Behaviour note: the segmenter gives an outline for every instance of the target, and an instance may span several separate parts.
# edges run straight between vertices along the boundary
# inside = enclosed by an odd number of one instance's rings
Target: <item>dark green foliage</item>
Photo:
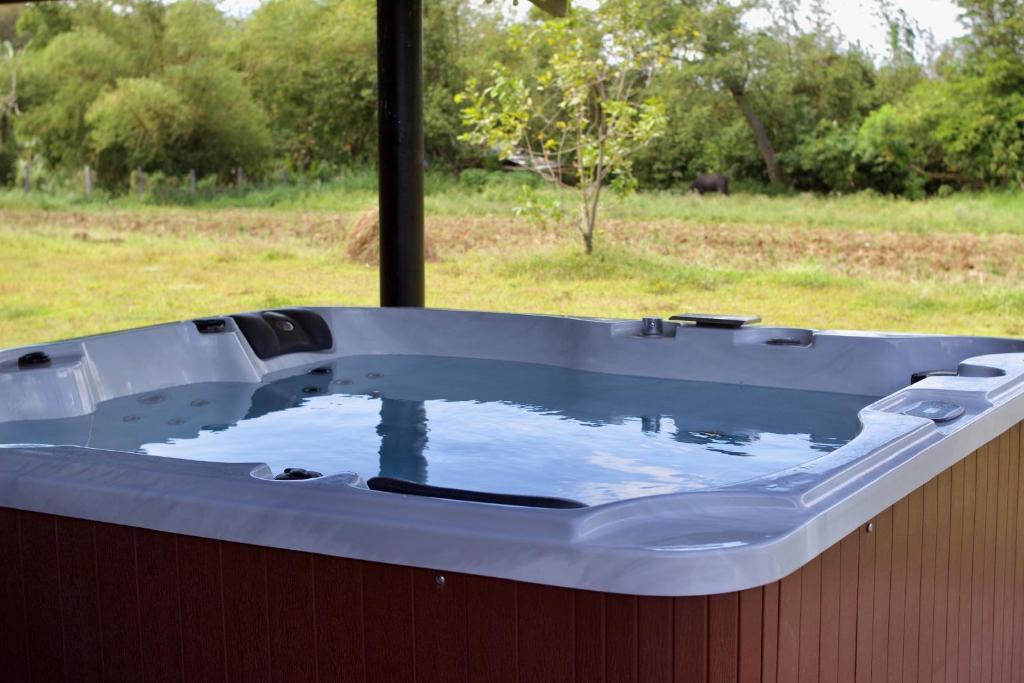
[[[376,148],[375,29],[372,5],[364,0],[334,0],[327,2],[313,2],[309,0],[270,0],[259,8],[247,22],[240,37],[240,62],[256,100],[268,114],[278,153],[285,156],[293,169],[304,171],[316,163],[367,162],[374,157]]]
[[[90,107],[86,115],[86,122],[91,128],[89,142],[96,151],[98,166],[107,178],[121,180],[127,177],[133,169],[140,168],[147,170],[169,168],[176,151],[182,144],[184,136],[191,126],[189,110],[180,94],[174,89],[150,78],[119,79],[116,87],[100,96]]]
[[[10,185],[17,181],[17,171],[18,151],[16,143],[13,137],[8,137],[0,146],[0,185]]]
[[[671,59],[654,70],[641,95],[664,103],[668,129],[633,157],[633,173],[640,189],[686,188],[697,173],[724,172],[735,188],[832,193],[868,190],[913,197],[968,189],[1024,187],[1024,0],[958,0],[966,35],[937,52],[914,20],[885,0],[878,1],[889,45],[885,55],[870,55],[845,41],[815,0],[635,0],[630,18],[637,32],[672,46]],[[169,197],[188,190],[181,182],[192,168],[208,184],[230,185],[239,166],[250,180],[321,182],[373,163],[376,156],[376,84],[374,3],[370,0],[267,0],[247,18],[230,18],[211,0],[80,0],[0,7],[0,37],[6,53],[0,60],[0,184],[14,184],[18,164],[29,158],[46,186],[78,179],[88,163],[103,186],[123,193],[135,168],[163,176]],[[462,108],[453,97],[474,77],[486,88],[490,66],[499,62],[512,74],[538,74],[550,68],[554,47],[511,48],[504,0],[481,4],[454,0],[425,2],[425,152],[431,167],[478,189],[503,180],[471,169],[497,169],[494,151],[460,141]],[[571,19],[584,35],[596,15],[585,9]],[[749,21],[749,12],[768,9],[760,21]]]
[[[1024,0],[959,0],[968,33],[943,65],[943,78],[921,81],[903,97],[873,112],[861,128],[857,151],[862,160],[896,181],[890,191],[910,194],[938,191],[942,188],[1024,187]]]
[[[57,10],[35,8],[22,14],[19,26],[22,34],[34,32],[20,60],[17,98],[21,114],[15,118],[18,139],[68,177],[88,163],[97,171],[99,183],[111,188],[126,188],[128,177],[135,169],[181,175],[193,168],[199,175],[214,174],[227,179],[239,165],[250,176],[258,175],[270,155],[271,139],[264,112],[253,99],[242,73],[231,67],[228,59],[232,32],[237,30],[213,4],[204,0],[181,0],[170,7],[146,0],[115,6],[104,2],[85,2]]]
[[[76,168],[88,161],[86,111],[109,88],[113,87],[118,77],[130,74],[130,56],[111,38],[93,28],[79,28],[60,34],[47,43],[46,47],[27,56],[20,75],[19,102],[23,114],[16,120],[21,139],[37,141],[36,150],[54,164]]]

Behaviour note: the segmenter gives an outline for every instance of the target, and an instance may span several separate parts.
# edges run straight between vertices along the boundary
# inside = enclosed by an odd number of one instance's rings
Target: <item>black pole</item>
[[[382,306],[424,306],[423,117],[422,48],[422,0],[378,0],[377,10],[379,169],[380,265],[380,302]]]

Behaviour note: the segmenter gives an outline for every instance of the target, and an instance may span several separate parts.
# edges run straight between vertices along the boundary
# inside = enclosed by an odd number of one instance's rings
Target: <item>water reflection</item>
[[[423,454],[428,442],[427,431],[427,416],[424,402],[395,399],[381,398],[380,421],[376,430],[380,438],[379,459],[379,475],[403,479],[423,483],[427,482],[427,460]]]

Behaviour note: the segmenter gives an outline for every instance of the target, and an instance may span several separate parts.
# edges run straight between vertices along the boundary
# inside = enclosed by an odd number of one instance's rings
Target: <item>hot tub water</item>
[[[359,356],[340,359],[256,384],[230,383],[193,384],[106,401],[92,414],[76,418],[0,423],[0,444],[76,445],[161,456],[225,462],[265,462],[276,472],[296,466],[329,474],[352,470],[366,479],[378,475],[455,488],[575,499],[588,504],[727,485],[788,469],[848,443],[860,431],[857,414],[873,397],[601,374],[533,364],[419,356]]]

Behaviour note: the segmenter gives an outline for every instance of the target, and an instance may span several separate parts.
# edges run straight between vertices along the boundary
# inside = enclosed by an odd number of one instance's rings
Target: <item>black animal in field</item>
[[[716,192],[723,195],[729,195],[728,180],[723,174],[701,174],[697,176],[690,186],[690,191],[696,191],[702,195],[711,192]]]

